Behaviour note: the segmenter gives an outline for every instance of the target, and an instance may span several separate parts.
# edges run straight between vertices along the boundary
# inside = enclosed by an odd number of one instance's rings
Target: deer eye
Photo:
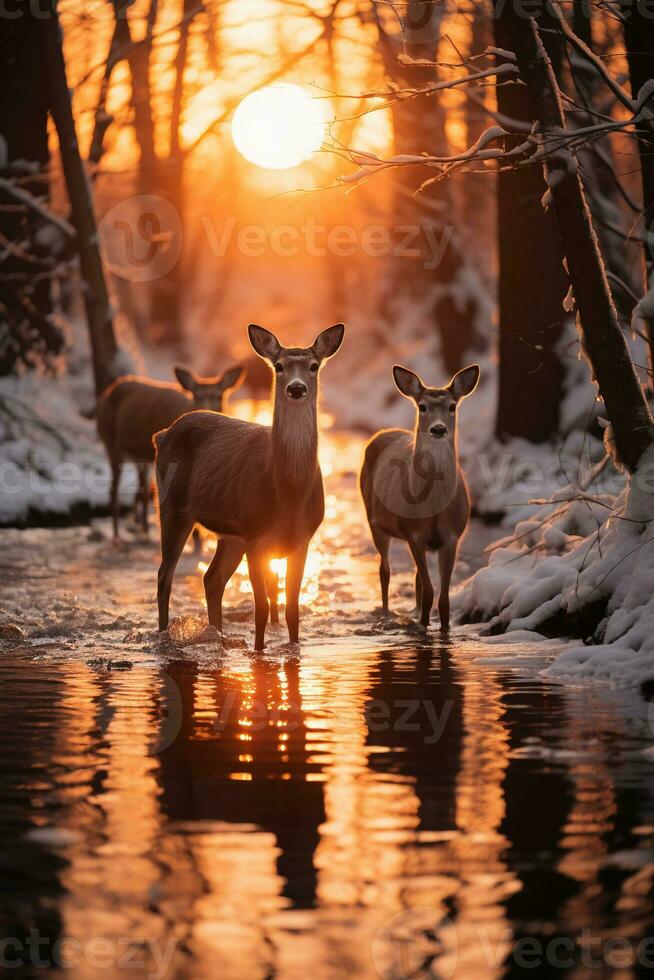
[[[425,404],[419,404],[418,408],[421,413],[425,413],[427,409]]]
[[[283,367],[281,363],[276,363],[275,366],[275,372],[280,375],[283,371]]]
[[[454,413],[456,410],[456,404],[451,404],[449,407],[449,411],[450,413]]]
[[[311,373],[317,373],[319,368],[319,367],[318,363],[312,363],[309,369]]]

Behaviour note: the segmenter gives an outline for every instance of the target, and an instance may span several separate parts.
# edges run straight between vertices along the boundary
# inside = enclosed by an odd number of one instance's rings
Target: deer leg
[[[430,620],[430,615],[434,597],[434,592],[430,576],[425,547],[423,543],[418,541],[410,540],[409,545],[412,555],[416,564],[417,571],[420,578],[422,588],[421,603],[421,614],[420,621],[423,626],[428,627]]]
[[[204,576],[204,584],[209,623],[222,631],[222,602],[225,588],[239,564],[243,554],[243,541],[235,538],[223,538],[218,541],[217,550]]]
[[[266,590],[265,563],[265,556],[257,551],[246,551],[250,579],[253,591],[255,607],[255,650],[263,650],[265,643],[265,630],[269,613],[269,602]]]
[[[285,589],[286,599],[285,613],[289,634],[290,643],[299,643],[299,598],[304,572],[308,545],[300,548],[288,557]]]
[[[169,518],[162,512],[161,517],[161,551],[162,559],[158,574],[158,591],[159,631],[166,630],[169,620],[169,603],[174,574],[178,561],[193,525],[193,521],[177,513]]]
[[[419,572],[416,572],[415,581],[416,610],[421,611],[422,601],[422,584]]]
[[[119,491],[122,468],[122,459],[118,458],[111,459],[112,480],[110,494],[110,502],[112,517],[114,539],[119,539]]]
[[[202,540],[201,536],[200,531],[197,525],[193,529],[192,533],[193,545],[193,554],[196,556],[200,555],[202,551]]]
[[[440,590],[438,605],[441,627],[444,631],[449,628],[450,613],[449,592],[451,577],[456,558],[458,541],[442,547],[439,552]]]
[[[267,594],[270,602],[270,619],[272,624],[279,624],[278,602],[279,584],[279,578],[277,572],[273,571],[268,564],[265,569]]]
[[[144,534],[147,536],[149,532],[148,513],[148,508],[150,492],[149,475],[149,465],[146,463],[139,465],[138,469],[139,481],[139,497],[141,512],[141,523]]]
[[[380,561],[379,572],[382,602],[382,607],[385,613],[389,611],[388,597],[390,577],[389,550],[391,537],[379,529],[371,527],[372,534],[374,542],[380,554]]]

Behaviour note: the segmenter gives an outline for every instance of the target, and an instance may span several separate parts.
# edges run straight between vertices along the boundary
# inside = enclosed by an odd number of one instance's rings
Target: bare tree
[[[610,137],[604,137],[590,142],[578,152],[585,191],[604,260],[615,305],[621,320],[628,325],[641,288],[642,277],[637,267],[637,245],[630,240],[630,226],[641,210],[617,176],[618,169]],[[592,125],[600,115],[610,118],[616,99],[606,87],[594,64],[580,52],[568,46],[567,54],[571,84],[568,94],[577,108],[569,110],[569,118],[576,128]],[[573,6],[572,23],[575,35],[592,51],[601,50],[595,38],[593,5],[585,0],[581,0]]]
[[[510,4],[504,4],[499,17],[516,55],[521,77],[528,88],[539,129],[539,143],[545,147],[544,170],[557,219],[577,307],[581,347],[597,383],[613,427],[617,452],[628,470],[633,471],[646,448],[653,443],[654,423],[629,353],[616,313],[575,158],[566,141],[566,128],[558,85],[534,18],[526,18]],[[562,22],[559,8],[544,1],[536,7],[554,15]]]
[[[62,350],[64,337],[53,317],[52,277],[70,242],[54,224],[41,204],[48,196],[48,94],[40,76],[40,55],[36,32],[36,20],[31,11],[24,11],[22,16],[5,20],[0,35],[0,208],[2,218],[0,236],[0,374],[12,373],[20,365],[32,366],[50,363]]]
[[[185,76],[188,58],[190,29],[194,20],[203,9],[202,0],[183,0],[182,17],[178,30],[179,34],[174,67],[174,80],[171,98],[171,111],[169,127],[169,154],[167,159],[158,161],[157,191],[165,195],[181,217],[184,213],[184,169],[186,154],[181,142],[181,128],[183,121],[185,86]],[[155,283],[152,300],[152,315],[153,327],[160,339],[169,342],[179,342],[181,334],[182,265],[180,261],[164,276]]]
[[[63,170],[71,208],[71,218],[76,231],[84,300],[91,343],[96,393],[101,393],[114,376],[118,351],[113,328],[112,314],[98,244],[97,229],[93,208],[90,187],[79,150],[64,62],[61,33],[56,9],[52,15],[38,20],[38,29],[49,94],[50,109],[58,135]]]
[[[544,210],[541,202],[546,189],[541,168],[530,166],[508,168],[501,163],[497,179],[499,276],[498,287],[499,350],[496,431],[501,440],[515,435],[537,443],[552,437],[558,430],[563,381],[563,367],[556,348],[561,338],[564,318],[563,302],[568,286],[563,263],[563,249],[554,213]],[[524,141],[524,130],[531,127],[533,112],[528,90],[519,80],[511,80],[497,88],[498,110],[507,118],[522,125],[522,131],[504,137],[505,151],[517,150]],[[500,16],[504,0],[495,3],[495,37],[498,51],[512,48],[505,24]],[[560,64],[560,42],[557,35],[551,35],[550,50]],[[498,64],[506,64],[507,58],[499,53]]]
[[[622,12],[632,95],[635,100],[643,99],[652,113],[654,95],[654,24],[650,12],[646,13],[640,4],[629,0],[619,0]],[[651,122],[644,120],[638,128],[638,141],[640,156],[643,193],[644,251],[646,274],[646,293],[650,294],[640,307],[647,331],[650,370],[654,371],[654,141],[652,137]]]
[[[452,202],[447,183],[433,181],[433,172],[418,167],[416,172],[399,172],[394,177],[394,221],[397,228],[413,229],[421,241],[426,226],[441,247],[440,259],[435,269],[425,253],[394,256],[381,298],[381,312],[387,320],[394,321],[408,308],[413,309],[423,331],[430,328],[438,334],[444,367],[451,375],[460,367],[467,352],[480,346],[483,329],[483,285],[457,229]],[[411,0],[407,5],[405,23],[398,25],[395,12],[384,14],[384,5],[378,5],[379,44],[386,73],[394,87],[404,91],[417,92],[416,96],[392,106],[394,144],[396,154],[445,153],[447,147],[443,106],[438,99],[418,92],[425,83],[436,80],[438,41],[446,4],[430,4],[420,0]],[[425,179],[429,184],[416,193]]]
[[[150,72],[150,60],[159,0],[151,0],[147,18],[145,36],[139,41],[133,41],[131,26],[128,18],[129,0],[111,0],[114,14],[114,28],[106,60],[95,117],[93,135],[89,152],[89,161],[99,165],[104,153],[104,142],[107,131],[113,120],[107,111],[107,100],[114,70],[120,62],[126,61],[130,71],[132,119],[139,153],[139,189],[143,192],[152,191],[156,173],[157,161],[151,99]]]

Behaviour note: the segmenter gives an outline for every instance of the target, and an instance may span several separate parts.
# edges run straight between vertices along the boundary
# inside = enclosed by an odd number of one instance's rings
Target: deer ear
[[[269,331],[262,327],[251,323],[248,327],[248,333],[251,345],[257,354],[266,360],[273,361],[278,357],[281,347],[276,337]]]
[[[450,383],[449,388],[453,396],[457,401],[473,393],[478,383],[480,375],[480,369],[478,365],[474,364],[467,367],[458,372],[452,379]]]
[[[411,371],[396,364],[393,368],[393,375],[395,383],[399,391],[406,397],[415,400],[420,396],[424,389],[424,387],[419,377]]]
[[[338,350],[343,342],[345,331],[345,324],[339,323],[321,332],[313,343],[312,348],[317,358],[322,361],[333,356]]]
[[[224,390],[234,388],[242,382],[246,373],[244,366],[238,365],[224,372],[219,382],[220,387]]]
[[[196,383],[193,373],[187,369],[177,365],[174,369],[174,373],[181,386],[186,390],[192,393],[195,391]]]

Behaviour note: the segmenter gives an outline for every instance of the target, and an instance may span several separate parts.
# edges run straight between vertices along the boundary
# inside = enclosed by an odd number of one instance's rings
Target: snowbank
[[[42,521],[56,521],[64,516],[100,511],[107,508],[110,479],[109,468],[95,429],[95,421],[81,414],[80,405],[85,412],[94,401],[88,392],[75,390],[78,379],[69,375],[55,378],[30,373],[17,377],[0,378],[0,526]],[[122,490],[129,492],[136,483],[134,475],[127,466]]]
[[[570,632],[585,637],[591,645],[567,649],[545,670],[546,675],[580,683],[597,680],[631,688],[654,678],[654,447],[644,455],[638,469],[623,492],[615,499],[591,492],[562,491],[555,500],[543,507],[541,515],[518,522],[513,535],[493,545],[488,565],[466,582],[455,596],[455,608],[464,620],[490,620],[490,632],[538,631],[547,634]]]

